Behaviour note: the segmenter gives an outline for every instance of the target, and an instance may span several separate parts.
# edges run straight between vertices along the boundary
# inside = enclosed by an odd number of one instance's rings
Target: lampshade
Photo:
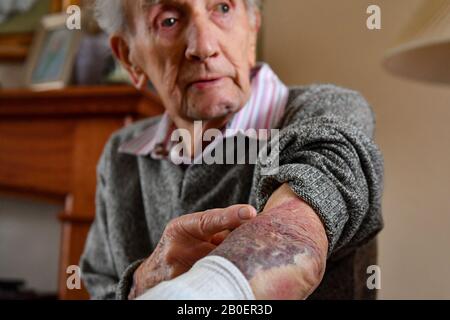
[[[405,29],[395,46],[388,50],[384,59],[384,66],[391,72],[398,75],[419,80],[450,84],[450,0],[425,0],[423,4]]]

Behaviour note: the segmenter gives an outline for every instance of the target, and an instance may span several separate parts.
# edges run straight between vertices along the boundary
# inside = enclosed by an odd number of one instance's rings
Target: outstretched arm
[[[271,175],[263,175],[264,164],[256,164],[254,180],[254,187],[257,209],[263,212],[250,223],[235,230],[208,257],[201,260],[186,274],[159,287],[147,296],[151,299],[159,299],[164,292],[168,298],[174,298],[173,292],[179,293],[178,298],[185,299],[188,290],[189,297],[203,299],[224,298],[225,286],[231,294],[225,297],[240,299],[249,298],[248,291],[252,292],[257,299],[303,299],[308,297],[322,281],[328,255],[354,249],[376,235],[382,227],[381,202],[383,174],[383,164],[380,152],[373,140],[374,119],[370,107],[362,97],[355,92],[331,86],[313,86],[309,88],[300,88],[293,94],[296,98],[289,103],[281,128],[278,152],[271,154],[265,163],[280,163],[279,171]],[[216,295],[212,295],[215,287],[221,288]]]
[[[211,255],[224,257],[235,264],[245,276],[249,282],[257,299],[305,299],[317,288],[321,281],[325,270],[327,254],[328,242],[324,227],[319,218],[312,208],[293,193],[288,185],[284,184],[271,197],[267,204],[263,213],[252,221],[242,226],[229,235],[225,241],[211,253]]]

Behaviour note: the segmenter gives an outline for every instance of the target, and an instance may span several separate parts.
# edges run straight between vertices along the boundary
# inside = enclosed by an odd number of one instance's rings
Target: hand
[[[128,298],[133,300],[147,291],[161,282],[170,280],[188,271],[199,260],[205,257],[209,254],[219,245],[223,242],[230,232],[256,217],[256,211],[252,206],[246,205],[236,205],[223,209],[215,209],[197,213],[189,214],[172,220],[167,226],[157,246],[152,254],[136,271],[134,275],[134,283]]]

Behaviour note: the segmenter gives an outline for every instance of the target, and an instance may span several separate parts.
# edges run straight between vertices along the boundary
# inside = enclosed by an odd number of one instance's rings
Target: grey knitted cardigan
[[[106,146],[98,166],[98,179],[95,221],[90,231],[81,261],[82,279],[93,299],[127,299],[132,281],[132,275],[143,260],[149,256],[159,240],[167,223],[180,215],[237,204],[249,203],[261,210],[272,193],[283,183],[288,183],[295,193],[313,207],[324,224],[329,242],[329,254],[325,276],[320,286],[310,299],[359,299],[372,298],[376,295],[366,287],[366,267],[376,263],[376,243],[373,239],[382,228],[381,203],[383,171],[382,157],[373,140],[374,130],[374,118],[371,108],[362,96],[356,92],[331,85],[314,85],[291,88],[286,112],[280,126],[280,171],[273,176],[261,175],[262,165],[193,165],[189,167],[177,166],[167,160],[155,160],[148,156],[139,157],[118,152],[119,146],[157,122],[159,118],[146,119],[114,134]]]

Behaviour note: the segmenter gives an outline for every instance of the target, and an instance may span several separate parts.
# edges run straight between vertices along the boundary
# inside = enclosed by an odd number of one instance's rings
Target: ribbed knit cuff
[[[200,260],[194,265],[190,271],[170,281],[163,282],[151,289],[136,300],[256,300],[249,283],[243,274],[235,265],[225,258],[217,256],[209,256]]]
[[[131,288],[133,285],[133,277],[135,272],[139,267],[145,260],[146,259],[142,259],[135,262],[130,265],[125,271],[122,275],[116,290],[116,299],[119,300],[128,300],[128,298]]]

